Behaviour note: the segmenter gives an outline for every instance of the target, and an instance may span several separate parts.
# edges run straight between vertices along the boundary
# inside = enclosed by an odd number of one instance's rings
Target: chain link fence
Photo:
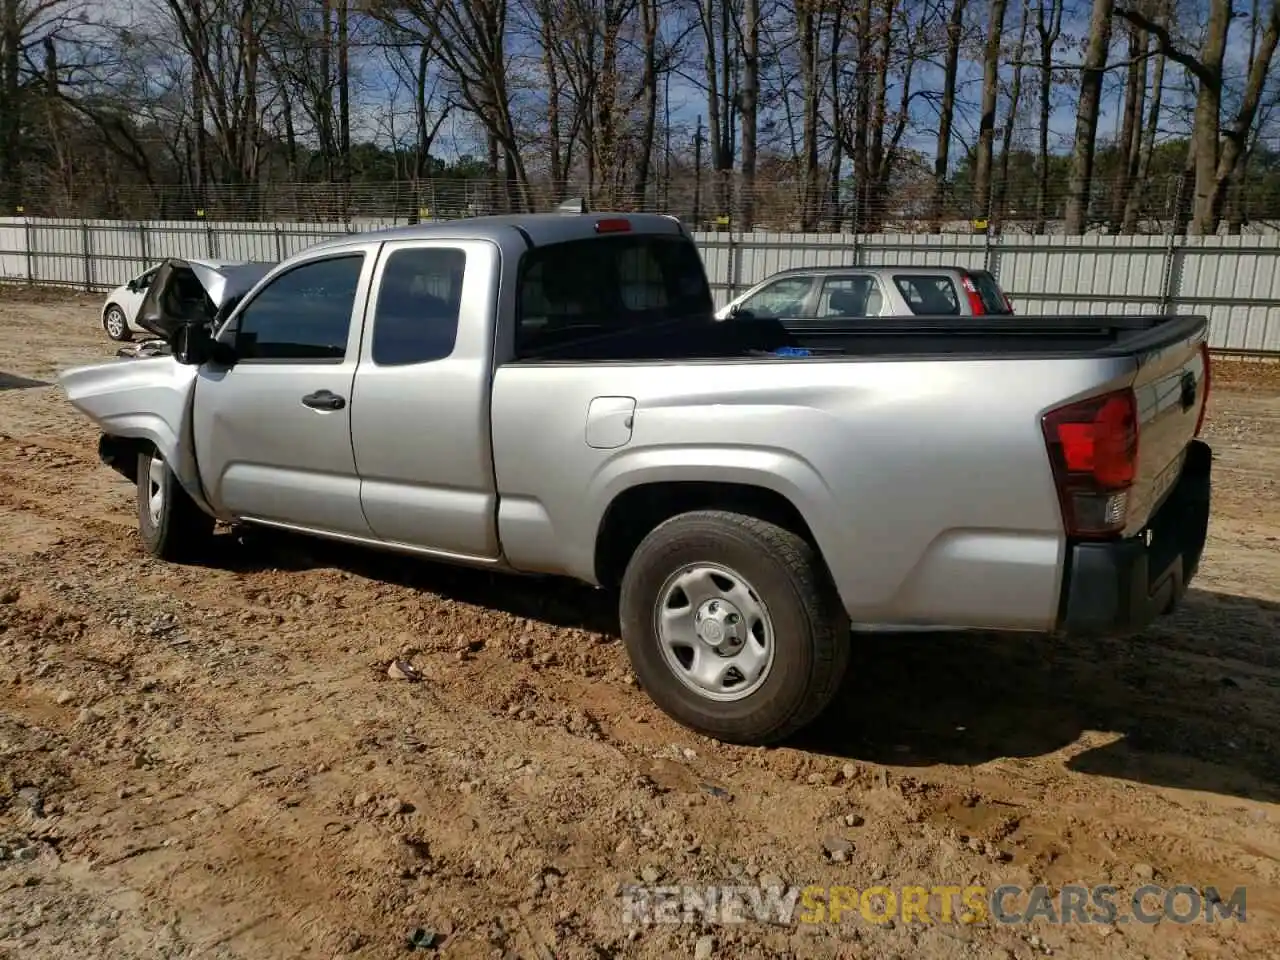
[[[12,212],[38,218],[347,224],[362,221],[405,223],[507,213],[551,211],[567,200],[582,198],[590,209],[674,214],[698,232],[779,232],[891,234],[972,234],[992,232],[1049,236],[1065,234],[1066,186],[1056,177],[1044,192],[1032,177],[993,186],[990,197],[981,203],[963,178],[939,188],[930,177],[896,177],[887,184],[808,184],[796,179],[745,178],[737,171],[656,178],[645,190],[607,189],[585,182],[516,181],[450,178],[341,183],[279,182],[203,186],[73,185],[68,192],[48,191]],[[1182,230],[1191,187],[1181,175],[1149,178],[1131,187],[1120,181],[1100,179],[1093,184],[1085,233],[1094,234],[1164,235]],[[1280,177],[1261,179],[1230,200],[1220,232],[1262,234],[1280,231]]]

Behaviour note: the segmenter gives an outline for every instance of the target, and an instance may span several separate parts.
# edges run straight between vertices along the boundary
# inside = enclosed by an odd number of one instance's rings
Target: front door
[[[774,319],[785,322],[801,320],[809,315],[809,300],[814,278],[810,275],[791,275],[774,280],[741,302],[738,309],[758,319]]]
[[[233,314],[217,339],[235,346],[237,360],[230,368],[207,364],[199,371],[194,399],[193,434],[201,481],[212,504],[225,515],[316,531],[367,537],[371,533],[362,511],[351,439],[352,390],[369,278],[373,272],[377,244],[363,244],[324,253],[272,277]]]

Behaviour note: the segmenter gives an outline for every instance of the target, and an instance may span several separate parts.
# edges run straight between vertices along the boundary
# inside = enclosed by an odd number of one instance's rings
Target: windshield
[[[523,357],[582,338],[636,331],[679,320],[710,318],[715,308],[697,248],[685,237],[642,234],[609,236],[560,243],[534,249],[523,260],[520,278],[516,354]]]

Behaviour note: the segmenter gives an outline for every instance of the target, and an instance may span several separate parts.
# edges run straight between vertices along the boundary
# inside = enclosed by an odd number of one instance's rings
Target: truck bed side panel
[[[819,542],[853,622],[947,625],[1036,630],[1051,628],[1057,613],[1065,544],[1060,512],[1039,422],[1040,414],[1070,396],[1129,382],[1132,360],[1086,360],[863,362],[730,362],[663,364],[504,365],[496,373],[492,406],[495,465],[500,496],[499,531],[507,559],[517,568],[593,579],[596,532],[612,499],[634,484],[668,481],[740,482],[758,485],[785,495],[801,512]],[[636,407],[629,441],[609,450],[586,443],[587,409],[595,397],[635,397]]]

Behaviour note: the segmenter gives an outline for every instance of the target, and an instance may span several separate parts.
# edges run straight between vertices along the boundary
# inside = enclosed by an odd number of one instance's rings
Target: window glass
[[[801,316],[805,304],[805,300],[812,284],[812,278],[808,276],[785,277],[768,285],[742,302],[739,309],[749,311],[754,317],[776,319]]]
[[[668,298],[661,264],[651,245],[633,245],[622,251],[617,260],[619,270],[620,294],[624,307],[632,311],[662,310],[668,306]]]
[[[970,274],[972,280],[977,288],[983,304],[984,310],[987,314],[998,315],[1007,315],[1011,312],[1004,298],[1003,292],[992,274],[986,271],[977,271]]]
[[[305,263],[277,277],[251,300],[239,317],[235,339],[237,354],[242,359],[308,360],[341,360],[345,355],[352,314],[364,257],[362,253]]]
[[[894,277],[895,283],[914,314],[921,315],[960,315],[960,303],[954,284],[947,276],[900,275]]]
[[[531,355],[542,349],[613,332],[641,331],[647,326],[678,320],[710,317],[715,308],[697,248],[685,237],[644,234],[606,236],[546,245],[529,252],[522,260],[518,296],[517,356]]]
[[[880,315],[882,298],[875,280],[872,276],[851,276],[825,279],[816,314],[819,319],[838,319],[861,318]]]
[[[466,256],[462,250],[438,248],[411,248],[394,251],[387,260],[380,283],[373,321],[372,359],[378,365],[399,365],[429,362],[449,356],[454,348],[457,333]]]

